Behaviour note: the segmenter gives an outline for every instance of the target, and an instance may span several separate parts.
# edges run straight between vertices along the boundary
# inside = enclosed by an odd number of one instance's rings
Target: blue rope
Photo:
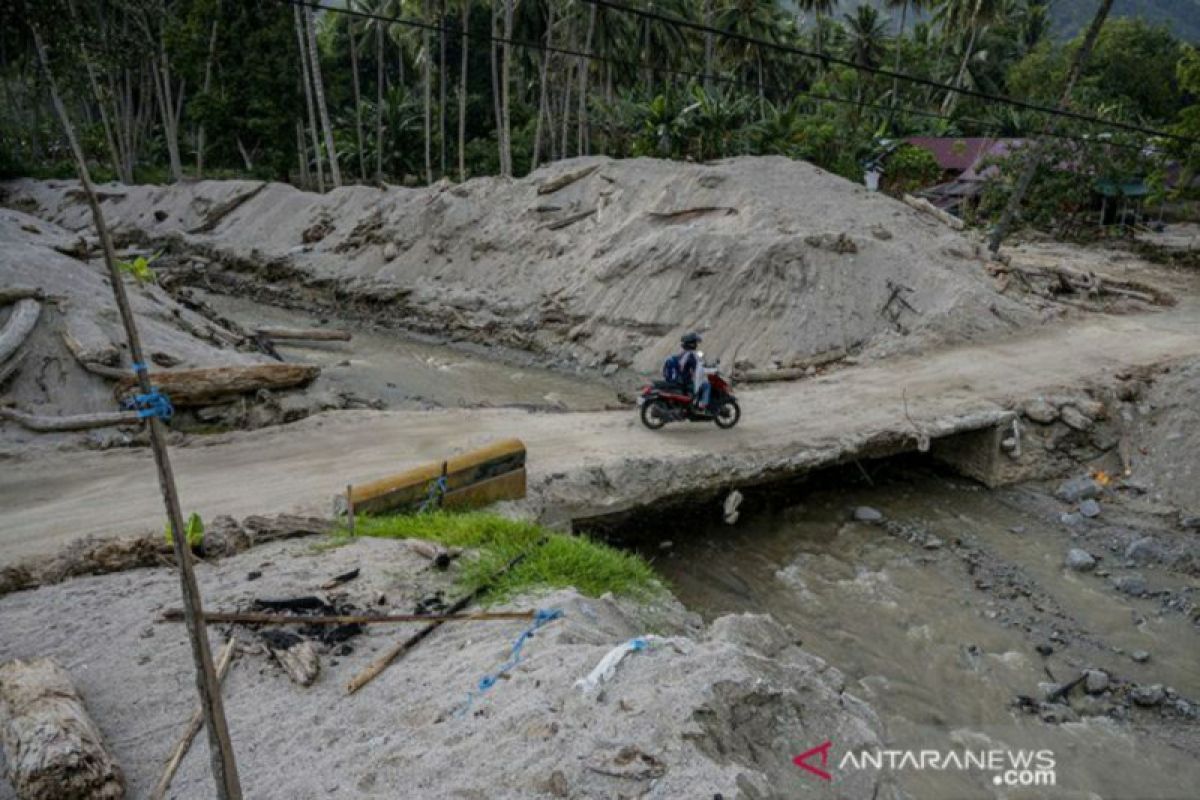
[[[167,395],[160,392],[157,388],[153,388],[148,394],[138,394],[125,400],[124,407],[136,411],[140,419],[155,417],[165,420],[169,419],[173,416],[174,410]]]
[[[143,362],[133,362],[132,367],[134,375],[149,371],[147,365]]]
[[[418,508],[418,513],[424,513],[441,507],[442,501],[448,490],[448,486],[446,476],[442,475],[430,484],[426,499],[422,502]]]
[[[553,621],[564,617],[564,612],[559,609],[539,609],[535,614],[533,623],[521,633],[513,643],[508,660],[503,663],[495,672],[485,675],[479,679],[475,690],[469,692],[463,705],[456,714],[463,717],[470,709],[475,699],[488,691],[505,675],[522,662],[522,650],[528,639],[532,638],[539,629]]]

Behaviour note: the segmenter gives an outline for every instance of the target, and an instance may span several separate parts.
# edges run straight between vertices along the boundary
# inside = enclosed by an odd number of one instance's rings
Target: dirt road
[[[730,475],[748,477],[770,468],[816,466],[844,451],[848,442],[865,441],[882,430],[908,428],[902,396],[915,423],[937,433],[965,415],[999,411],[1006,401],[1026,399],[1043,391],[1082,385],[1126,368],[1200,355],[1200,312],[1191,306],[1158,313],[1126,316],[1096,316],[1051,326],[1002,342],[949,349],[926,356],[852,368],[817,379],[742,392],[743,422],[731,432],[700,425],[672,426],[655,434],[642,428],[632,412],[549,414],[512,410],[334,412],[283,427],[233,434],[172,451],[185,512],[240,515],[290,510],[327,511],[331,496],[347,486],[503,436],[520,436],[529,447],[530,483],[537,502],[579,514],[624,508],[672,491],[726,483]],[[0,563],[57,549],[63,542],[80,535],[133,533],[161,528],[162,508],[148,450],[42,454],[6,463],[0,471]]]

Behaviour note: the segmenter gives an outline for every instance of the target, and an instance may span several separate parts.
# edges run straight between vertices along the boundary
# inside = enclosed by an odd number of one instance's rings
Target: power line
[[[815,59],[884,77],[910,82],[928,87],[1037,112],[1146,135],[1171,139],[1194,145],[1200,144],[1199,140],[1134,124],[1108,120],[1082,113],[988,93],[973,89],[946,84],[931,79],[878,67],[863,65],[847,59],[786,44],[760,39],[736,32],[719,29],[709,25],[626,5],[609,0],[583,0],[587,3],[640,17],[719,36],[748,44]]]
[[[327,6],[316,0],[276,0],[282,4],[308,8],[437,32],[450,34],[492,44],[507,44],[521,48],[556,54],[695,79],[705,79],[755,90],[760,89],[760,84],[731,76],[660,66],[647,61],[632,61],[545,44],[541,42],[465,32],[457,28],[416,19],[385,15],[344,7]],[[917,116],[1003,132],[1005,128],[1002,124],[968,117],[960,118],[906,106],[892,106],[809,91],[771,81],[761,83],[762,88],[770,87],[785,96],[798,95],[815,101],[837,103],[890,112],[894,111]],[[1042,131],[1037,134],[1087,144],[1100,144],[1117,148],[1142,151],[1143,146],[1049,131]],[[1034,134],[1018,132],[1013,137],[1029,137]]]

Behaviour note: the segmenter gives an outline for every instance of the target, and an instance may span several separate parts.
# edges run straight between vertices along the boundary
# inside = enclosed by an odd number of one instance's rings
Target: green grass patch
[[[471,551],[462,561],[459,581],[461,591],[468,592],[489,583],[504,566],[521,553],[528,553],[521,562],[493,583],[484,597],[484,602],[495,602],[532,589],[573,587],[586,596],[597,597],[607,592],[617,595],[649,598],[664,591],[663,585],[648,563],[640,557],[584,537],[552,532],[533,523],[509,519],[485,512],[457,513],[439,511],[427,514],[365,517],[357,518],[355,535],[397,539],[420,538]]]

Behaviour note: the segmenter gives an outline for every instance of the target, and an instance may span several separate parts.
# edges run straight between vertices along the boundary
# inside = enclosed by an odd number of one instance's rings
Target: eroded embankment
[[[725,362],[746,369],[772,369],[861,350],[881,353],[990,336],[1039,321],[1038,308],[998,292],[972,242],[926,215],[802,162],[779,158],[742,158],[704,166],[644,159],[626,161],[592,158],[557,163],[521,180],[481,179],[420,189],[346,187],[321,196],[279,184],[207,181],[170,187],[108,186],[103,207],[119,237],[169,246],[197,259],[184,279],[238,286],[268,301],[367,307],[377,318],[394,317],[409,325],[547,355],[556,362],[655,369],[685,329],[704,328]],[[7,203],[79,232],[88,225],[87,209],[70,183],[17,181],[5,185]]]

